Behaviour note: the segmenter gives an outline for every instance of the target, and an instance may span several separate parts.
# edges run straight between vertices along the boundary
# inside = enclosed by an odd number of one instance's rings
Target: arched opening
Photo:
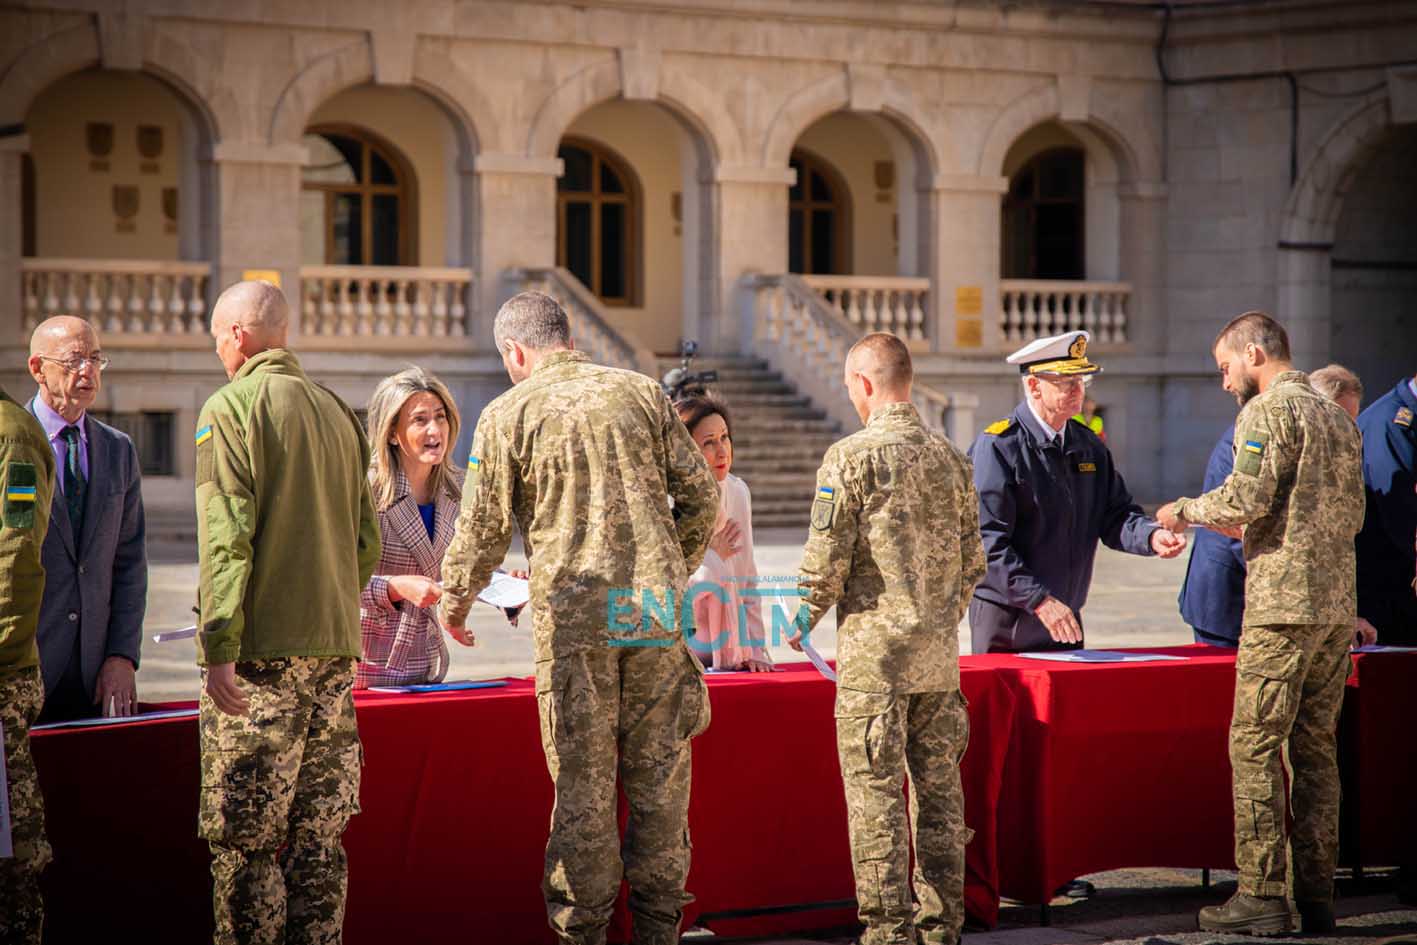
[[[1080,148],[1058,146],[1032,156],[1011,178],[1003,204],[1002,272],[1005,279],[1082,279],[1085,275],[1085,204],[1084,181],[1085,152]]]
[[[1364,382],[1369,399],[1380,395],[1417,370],[1417,318],[1412,315],[1412,299],[1417,296],[1417,124],[1393,127],[1356,171],[1344,195],[1335,228],[1331,262],[1330,358],[1354,370]]]
[[[312,126],[303,138],[309,156],[302,170],[301,217],[303,262],[310,265],[413,265],[418,261],[416,178],[406,158],[390,143],[366,129],[348,123]]]
[[[564,137],[557,152],[565,170],[557,182],[557,265],[569,271],[606,304],[629,307],[638,306],[643,295],[639,276],[641,248],[639,241],[641,205],[639,180],[625,159],[603,144],[585,137]]]
[[[840,275],[852,272],[851,251],[851,199],[849,187],[840,172],[825,159],[805,149],[797,148],[791,153],[790,168],[796,173],[796,180],[789,192],[789,271],[798,274]]]

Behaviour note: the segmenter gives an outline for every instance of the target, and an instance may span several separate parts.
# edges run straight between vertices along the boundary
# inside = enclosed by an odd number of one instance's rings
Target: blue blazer
[[[1240,639],[1244,605],[1244,588],[1247,571],[1242,541],[1230,539],[1206,528],[1192,529],[1193,544],[1185,578],[1179,596],[1180,614],[1189,626],[1212,637],[1219,637],[1237,644]],[[1203,491],[1208,492],[1222,484],[1233,469],[1234,424],[1232,424],[1213,449],[1206,468]]]
[[[144,517],[139,462],[134,445],[126,434],[85,414],[89,469],[82,533],[76,535],[69,519],[65,498],[56,483],[48,532],[41,551],[47,580],[36,634],[46,695],[54,690],[74,656],[76,634],[79,639],[80,668],[86,692],[93,693],[102,661],[113,655],[125,657],[138,667],[147,588]],[[34,413],[33,399],[27,408]]]
[[[1363,437],[1363,467],[1366,495],[1365,521],[1356,541],[1358,613],[1376,627],[1382,644],[1417,645],[1417,597],[1411,584],[1417,564],[1414,554],[1414,533],[1417,529],[1417,423],[1417,399],[1405,377],[1396,387],[1362,411],[1357,422]]]

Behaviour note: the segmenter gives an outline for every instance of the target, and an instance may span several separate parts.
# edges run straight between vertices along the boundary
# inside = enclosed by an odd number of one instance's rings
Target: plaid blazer
[[[460,502],[442,491],[435,499],[434,535],[431,541],[402,471],[397,472],[394,502],[378,513],[382,542],[381,556],[374,574],[361,595],[362,656],[356,671],[356,688],[441,681],[447,674],[449,655],[443,631],[433,616],[437,607],[417,608],[406,601],[392,601],[389,596],[389,577],[414,573],[440,582],[442,559],[453,537]],[[462,472],[454,473],[454,485],[461,491]]]

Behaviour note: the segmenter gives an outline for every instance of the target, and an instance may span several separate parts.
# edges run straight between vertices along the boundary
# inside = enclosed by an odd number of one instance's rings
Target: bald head
[[[211,333],[216,343],[216,352],[229,377],[234,377],[247,360],[267,350],[285,346],[289,319],[289,306],[281,290],[271,283],[262,281],[241,281],[229,287],[220,294],[212,313]]]
[[[68,349],[78,344],[86,349],[83,353],[88,354],[90,349],[96,351],[99,346],[97,332],[87,320],[73,316],[55,316],[39,324],[31,336],[30,356],[61,357],[68,353]]]
[[[101,372],[104,365],[98,334],[92,325],[84,319],[72,316],[56,316],[43,321],[31,335],[28,368],[38,387],[38,395],[43,402],[70,423],[75,423],[94,402],[101,388]]]

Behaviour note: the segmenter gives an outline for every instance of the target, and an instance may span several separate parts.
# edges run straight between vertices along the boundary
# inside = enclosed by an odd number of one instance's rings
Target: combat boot
[[[1257,897],[1237,892],[1225,905],[1206,907],[1200,910],[1198,918],[1199,928],[1203,931],[1271,935],[1292,931],[1293,924],[1288,904],[1284,897]]]
[[[1302,932],[1307,934],[1333,932],[1336,928],[1336,921],[1331,901],[1325,900],[1297,900],[1296,905],[1300,919]]]

